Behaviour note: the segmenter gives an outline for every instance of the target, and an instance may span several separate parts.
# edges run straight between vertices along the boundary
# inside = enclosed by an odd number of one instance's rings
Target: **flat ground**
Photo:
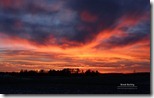
[[[97,76],[2,76],[1,74],[0,79],[0,93],[3,94],[150,94],[150,73],[140,73],[136,74],[104,74]],[[133,84],[136,86],[134,87],[128,87],[123,87],[119,89],[120,84]]]

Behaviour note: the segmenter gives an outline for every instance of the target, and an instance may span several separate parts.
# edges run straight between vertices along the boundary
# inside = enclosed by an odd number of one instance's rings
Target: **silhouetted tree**
[[[76,76],[83,75],[92,76],[101,74],[97,71],[93,71],[89,69],[84,72],[84,71],[77,68],[78,69],[74,69],[64,68],[66,69],[58,70],[48,70],[50,71],[41,70],[38,72],[39,71],[29,70],[31,71],[26,70],[22,70],[18,73],[14,72],[10,74],[14,75],[29,76],[72,76],[70,75],[74,76],[75,75]]]
[[[33,76],[37,75],[37,72],[33,70],[31,70],[27,73],[31,76]]]
[[[101,74],[97,71],[94,73],[97,75]]]
[[[53,75],[51,76],[56,75],[57,75],[57,71],[55,70],[49,70],[48,73],[48,75]]]
[[[101,74],[97,71],[91,71],[89,68],[85,73],[85,75],[91,76],[95,76]]]
[[[69,68],[65,68],[67,69],[64,69],[60,72],[62,72],[62,75],[70,75],[71,74],[71,70]]]
[[[44,76],[45,75],[45,71],[44,70],[40,70],[39,73],[39,75]]]
[[[80,73],[80,69],[77,68],[75,73],[78,74]]]
[[[89,68],[87,71],[86,69],[85,75],[91,75],[91,70]]]

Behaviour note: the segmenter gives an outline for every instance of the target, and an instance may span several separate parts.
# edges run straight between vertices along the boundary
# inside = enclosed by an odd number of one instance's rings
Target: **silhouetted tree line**
[[[90,76],[96,76],[100,74],[98,71],[94,71],[90,70],[90,69],[85,71],[85,72],[82,70],[78,69],[74,69],[64,68],[66,69],[58,70],[51,70],[47,71],[43,70],[38,71],[32,70],[27,71],[29,70],[21,70],[18,74],[21,76],[77,76],[81,75]]]

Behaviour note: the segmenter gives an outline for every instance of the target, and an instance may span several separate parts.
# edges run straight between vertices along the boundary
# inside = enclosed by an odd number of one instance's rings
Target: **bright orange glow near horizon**
[[[140,9],[142,13],[138,12],[138,7],[136,8],[134,4],[134,10],[125,8],[125,11],[117,11],[117,16],[119,17],[114,16],[113,17],[116,6],[122,7],[122,5],[115,5],[114,4],[115,8],[111,7],[111,11],[107,12],[104,10],[101,11],[83,6],[83,9],[77,8],[66,7],[68,0],[64,3],[62,0],[58,0],[48,5],[45,1],[42,3],[47,6],[43,6],[39,3],[33,2],[35,6],[38,6],[31,11],[31,10],[21,8],[20,3],[25,6],[28,7],[26,0],[24,2],[13,3],[19,6],[11,5],[11,1],[5,2],[2,0],[0,6],[4,12],[7,8],[14,9],[18,14],[19,12],[18,16],[12,13],[11,10],[6,13],[0,11],[0,18],[4,18],[4,21],[0,19],[0,71],[5,72],[20,71],[21,69],[30,70],[39,70],[43,69],[46,70],[53,69],[74,68],[78,68],[82,70],[86,70],[89,69],[93,70],[97,70],[102,73],[131,73],[135,71],[138,72],[150,72],[150,16],[149,11],[144,9]],[[27,12],[19,13],[23,10],[27,10]],[[102,6],[98,6],[97,9],[101,9]],[[41,12],[40,9],[48,13]],[[144,4],[141,6],[149,6]],[[52,15],[47,12],[54,13]],[[97,10],[94,13],[93,10]]]

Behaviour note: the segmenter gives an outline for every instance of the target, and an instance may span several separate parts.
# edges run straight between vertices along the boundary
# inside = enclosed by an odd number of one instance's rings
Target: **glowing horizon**
[[[102,73],[130,73],[134,71],[139,72],[150,72],[150,1],[146,0],[136,0],[135,4],[133,0],[117,0],[66,0],[65,2],[62,0],[18,0],[14,0],[14,3],[10,0],[0,0],[0,6],[1,10],[0,11],[0,71],[5,72],[16,71],[20,71],[21,69],[34,70],[38,70],[42,69],[47,70],[52,69],[75,68],[86,70],[88,69],[97,70]]]

